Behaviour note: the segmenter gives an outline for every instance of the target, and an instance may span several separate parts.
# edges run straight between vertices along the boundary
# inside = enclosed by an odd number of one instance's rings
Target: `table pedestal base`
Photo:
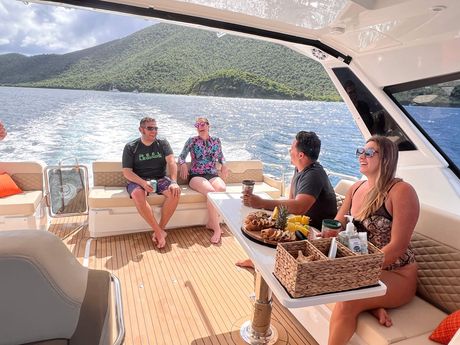
[[[270,345],[275,344],[278,339],[278,333],[276,329],[272,326],[263,334],[253,330],[250,319],[241,326],[240,331],[240,335],[243,340],[248,344],[255,345]]]
[[[246,343],[253,345],[265,345],[274,344],[278,339],[278,334],[277,329],[271,326],[272,300],[272,294],[269,287],[259,272],[256,270],[254,285],[255,291],[255,299],[253,313],[251,321],[248,321],[243,324],[240,330],[240,335]]]

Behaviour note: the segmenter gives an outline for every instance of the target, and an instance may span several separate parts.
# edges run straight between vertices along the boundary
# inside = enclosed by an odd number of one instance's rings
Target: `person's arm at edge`
[[[123,168],[122,171],[123,175],[128,181],[133,182],[139,185],[145,190],[148,192],[153,192],[153,190],[151,186],[147,183],[147,181],[138,176],[131,168]]]
[[[398,182],[392,189],[389,194],[391,202],[392,216],[393,218],[391,232],[391,239],[389,243],[381,249],[384,253],[384,258],[383,269],[396,261],[399,257],[405,253],[409,244],[414,230],[417,223],[420,211],[420,204],[416,193],[413,187],[409,184],[405,182]]]
[[[165,157],[167,165],[167,168],[169,172],[170,177],[172,181],[177,183],[177,165],[175,161],[174,156],[175,155],[171,154]]]
[[[191,138],[189,138],[184,145],[183,149],[178,158],[179,169],[180,177],[183,179],[187,179],[188,175],[188,169],[186,163],[186,157],[187,157],[190,150],[191,142]]]
[[[226,180],[228,176],[228,169],[226,165],[225,164],[225,159],[223,154],[221,142],[219,138],[217,138],[218,145],[217,156],[217,162],[221,164],[221,168],[220,175],[223,180]]]
[[[272,210],[277,206],[286,206],[289,213],[294,214],[305,214],[311,207],[315,203],[316,199],[312,195],[306,194],[298,194],[295,199],[289,199],[285,200],[281,199],[272,200],[268,199],[263,199],[259,196],[255,195],[245,196],[243,197],[248,200],[244,203],[254,208]]]
[[[352,198],[353,193],[362,182],[363,181],[358,181],[353,184],[348,190],[345,196],[345,198],[341,206],[336,215],[335,220],[337,220],[341,223],[343,228],[345,228],[347,222],[345,216],[349,214],[351,206]]]

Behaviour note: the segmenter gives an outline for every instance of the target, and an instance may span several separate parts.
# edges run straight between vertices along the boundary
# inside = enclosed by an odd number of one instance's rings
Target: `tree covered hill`
[[[18,54],[10,54],[0,55],[0,85],[79,89],[107,90],[114,88],[124,91],[134,91],[177,94],[199,94],[244,97],[332,100],[339,100],[340,98],[321,65],[314,61],[280,45],[228,35],[219,38],[214,32],[161,23],[148,27],[125,38],[116,40],[94,47],[62,55],[40,55],[28,57]]]

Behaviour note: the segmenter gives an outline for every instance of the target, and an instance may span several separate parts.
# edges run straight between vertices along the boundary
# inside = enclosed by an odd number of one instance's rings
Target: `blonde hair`
[[[398,159],[398,149],[395,143],[394,143],[389,139],[383,136],[373,136],[365,143],[374,142],[377,146],[377,150],[380,157],[380,161],[378,173],[375,186],[372,188],[366,196],[363,202],[363,206],[356,216],[357,220],[362,220],[368,217],[377,211],[382,206],[393,183],[396,171]]]
[[[197,117],[195,121],[196,123],[199,122],[204,122],[209,125],[209,122],[207,118],[205,117]]]

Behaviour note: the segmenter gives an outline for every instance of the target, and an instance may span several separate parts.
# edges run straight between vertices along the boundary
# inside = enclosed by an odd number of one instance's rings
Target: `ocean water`
[[[363,138],[344,103],[247,99],[111,92],[0,87],[0,119],[8,130],[8,137],[0,143],[0,160],[42,160],[48,165],[56,165],[61,161],[72,163],[68,158],[77,157],[80,163],[88,164],[94,160],[120,160],[125,143],[139,136],[138,127],[140,118],[150,116],[156,119],[159,127],[159,136],[168,139],[177,157],[187,138],[197,134],[193,125],[196,117],[203,116],[209,118],[211,135],[221,137],[224,154],[227,160],[261,159],[264,163],[264,171],[280,177],[283,172],[288,176],[292,173],[288,150],[297,132],[301,130],[315,131],[323,142],[319,161],[329,170],[359,177],[358,165],[354,154],[356,147],[363,144]]]

